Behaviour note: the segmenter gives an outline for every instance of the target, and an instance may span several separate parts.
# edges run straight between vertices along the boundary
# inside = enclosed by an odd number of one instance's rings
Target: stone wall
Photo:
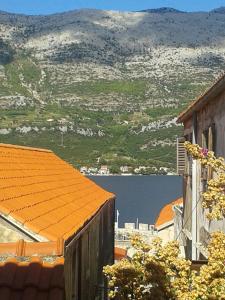
[[[21,232],[16,228],[9,224],[7,222],[0,218],[0,243],[13,242],[15,242],[19,240],[19,239],[23,239],[27,241],[31,241],[31,239]]]

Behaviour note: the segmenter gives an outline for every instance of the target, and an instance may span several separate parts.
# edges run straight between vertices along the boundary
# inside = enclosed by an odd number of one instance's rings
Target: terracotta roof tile
[[[183,198],[179,198],[166,205],[162,208],[156,220],[155,226],[156,228],[162,225],[172,221],[174,217],[174,213],[173,208],[174,205],[178,205],[183,203]]]
[[[31,148],[0,144],[0,212],[7,216],[11,217],[26,228],[50,240],[56,240],[59,238],[67,239],[82,227],[84,223],[96,214],[96,213],[105,202],[114,197],[114,195],[102,189],[89,179],[85,177],[71,166],[56,156],[53,152]]]
[[[63,291],[57,288],[53,288],[55,289],[51,289],[49,296],[49,300],[59,300],[63,299]],[[40,300],[42,300],[41,297]]]
[[[0,243],[0,257],[18,257],[45,256],[59,256],[63,255],[64,247],[64,242],[61,238],[56,241],[46,242],[27,242],[23,240],[18,240],[17,242],[13,243]]]
[[[127,250],[122,248],[116,247],[114,249],[114,255],[116,260],[120,260],[127,257]]]
[[[1,276],[0,277],[0,286],[7,287],[11,286],[13,283],[14,277],[16,272],[17,266],[15,262],[16,262],[16,259],[10,259],[4,264],[0,264]],[[1,268],[3,266],[5,267]]]
[[[24,300],[45,300],[43,299],[52,300],[65,300],[64,285],[64,260],[60,259],[56,260],[52,263],[46,263],[39,258],[34,258],[27,262],[22,262],[16,259],[12,259],[0,264],[0,299],[9,300],[17,300],[15,299]]]

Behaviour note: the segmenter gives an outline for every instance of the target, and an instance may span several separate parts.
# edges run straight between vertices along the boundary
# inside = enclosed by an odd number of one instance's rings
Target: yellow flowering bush
[[[209,213],[207,215],[208,219],[213,220],[217,220],[221,219],[225,217],[225,162],[223,157],[216,158],[213,152],[206,149],[201,148],[198,144],[192,144],[189,142],[185,142],[185,146],[187,153],[193,157],[193,158],[199,160],[204,169],[208,167],[212,169],[214,173],[213,179],[207,180],[207,191],[202,194],[203,199],[202,204],[203,208],[209,209]]]
[[[124,259],[117,263],[111,266],[106,266],[103,271],[109,282],[109,298],[119,300],[126,300],[130,299],[137,300],[225,300],[225,234],[222,232],[215,232],[211,234],[211,239],[207,249],[208,255],[208,263],[202,266],[199,272],[191,270],[191,262],[183,258],[179,257],[179,244],[175,241],[163,245],[162,240],[157,237],[150,246],[142,240],[140,236],[134,236],[132,240],[132,244],[136,251],[134,255],[130,260]],[[198,160],[204,168],[211,168],[214,172],[213,178],[207,181],[207,190],[202,194],[203,198],[202,205],[209,210],[207,217],[211,220],[217,220],[225,217],[225,162],[222,157],[216,158],[213,152],[196,145],[186,142],[185,146],[189,155]]]
[[[162,240],[160,238],[156,238],[151,245],[146,244],[141,238],[141,237],[137,235],[132,238],[132,244],[136,251],[131,260],[124,259],[114,265],[104,267],[104,273],[107,277],[109,281],[109,297],[113,299],[122,300],[128,299],[145,300],[183,299],[180,296],[188,292],[191,262],[179,257],[179,245],[177,241],[170,242],[165,245],[162,244]]]
[[[179,244],[175,241],[163,245],[161,238],[156,238],[151,245],[146,244],[139,236],[135,236],[132,241],[133,246],[137,251],[131,259],[124,259],[114,265],[104,267],[104,273],[108,279],[109,285],[109,298],[119,300],[126,300],[130,299],[137,300],[225,300],[225,234],[221,232],[217,232],[212,234],[211,240],[208,249],[209,256],[207,264],[202,266],[199,273],[195,271],[191,270],[191,262],[183,258],[179,257]]]
[[[211,240],[208,247],[208,263],[202,266],[198,275],[196,272],[192,272],[191,281],[192,282],[190,291],[188,297],[183,299],[192,300],[192,299],[211,300],[225,300],[225,234],[221,232],[216,232],[211,235]]]

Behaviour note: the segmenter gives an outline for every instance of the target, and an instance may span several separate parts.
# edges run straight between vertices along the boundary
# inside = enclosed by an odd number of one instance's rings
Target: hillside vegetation
[[[162,167],[175,171],[175,147],[176,137],[182,133],[182,127],[176,124],[176,117],[191,101],[200,94],[219,76],[225,65],[225,15],[222,10],[208,13],[184,13],[168,9],[156,11],[124,13],[120,12],[89,10],[81,10],[47,16],[29,16],[0,13],[0,142],[20,144],[49,148],[77,167],[84,166],[98,167],[104,163],[117,170],[121,166],[129,166],[133,168],[140,166],[148,166],[150,172],[157,172]]]

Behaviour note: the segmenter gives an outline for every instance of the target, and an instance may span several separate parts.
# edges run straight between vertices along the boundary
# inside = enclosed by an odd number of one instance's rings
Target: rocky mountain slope
[[[97,166],[103,164],[109,164],[115,172],[121,164],[136,167],[141,165],[148,166],[148,173],[163,165],[173,171],[175,164],[175,140],[181,129],[176,123],[175,117],[191,100],[204,91],[223,70],[225,65],[225,20],[224,7],[208,13],[185,13],[171,9],[164,8],[157,10],[148,10],[144,12],[125,12],[90,10],[80,10],[46,16],[27,16],[0,12],[0,141],[39,146],[50,148],[75,165]]]

